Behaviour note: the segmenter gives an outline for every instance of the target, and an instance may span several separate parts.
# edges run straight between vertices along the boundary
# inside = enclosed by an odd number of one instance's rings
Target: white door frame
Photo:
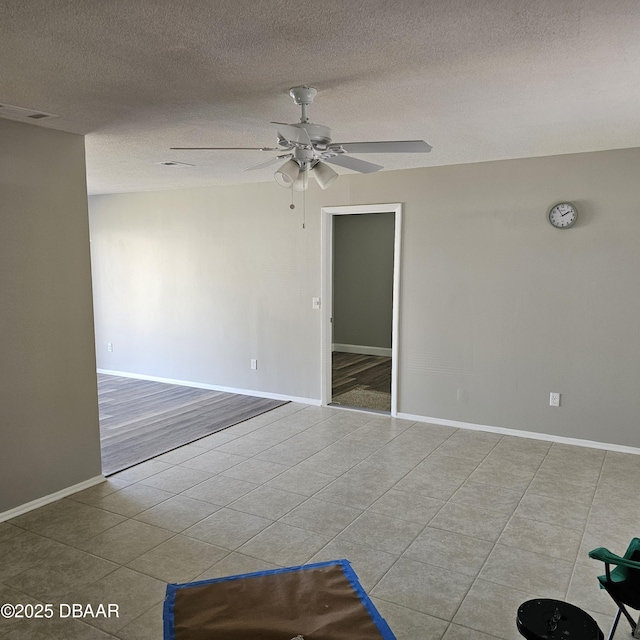
[[[321,403],[326,406],[330,402],[332,385],[332,330],[331,321],[333,308],[333,216],[393,212],[395,215],[393,281],[392,326],[391,414],[391,416],[397,416],[398,364],[400,271],[402,203],[391,203],[389,204],[376,204],[323,207],[321,218],[322,269],[321,294],[323,300],[321,322]]]

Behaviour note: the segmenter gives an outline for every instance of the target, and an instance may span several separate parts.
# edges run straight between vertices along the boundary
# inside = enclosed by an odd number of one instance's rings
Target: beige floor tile
[[[197,443],[192,443],[177,448],[164,454],[157,456],[154,460],[167,463],[173,465],[180,464],[188,460],[200,455],[208,450],[208,449],[197,445]]]
[[[370,506],[368,510],[372,512],[380,513],[387,516],[410,521],[425,525],[436,515],[445,502],[417,494],[394,490],[391,489]]]
[[[355,452],[355,446],[346,452],[337,444],[330,446],[311,456],[299,464],[298,467],[304,470],[329,474],[338,477],[361,462],[370,452],[357,454]]]
[[[246,461],[249,457],[224,452],[216,450],[204,450],[200,449],[201,453],[180,463],[181,466],[206,472],[215,475],[240,463]]]
[[[405,431],[412,425],[398,424],[393,424],[369,421],[345,437],[346,441],[357,443],[368,443],[382,446],[388,443]]]
[[[107,480],[82,491],[69,495],[68,499],[90,505],[95,506],[98,501],[107,496],[131,484],[132,483],[112,476],[106,479]]]
[[[416,538],[423,528],[423,525],[417,523],[390,517],[380,514],[367,511],[360,516],[339,535],[339,539],[344,540],[371,547],[375,549],[396,555],[400,555]]]
[[[488,582],[478,579],[470,589],[453,619],[453,624],[479,631],[491,637],[495,637],[505,640],[523,640],[516,627],[516,615],[519,607],[522,603],[541,595]],[[470,634],[463,634],[463,638],[468,638]],[[477,640],[485,640],[481,635]]]
[[[24,529],[22,529],[6,522],[0,522],[0,543],[9,540],[9,539],[18,535],[24,531]]]
[[[583,503],[588,505],[592,502],[595,491],[595,485],[590,483],[584,484],[577,481],[565,479],[559,481],[557,476],[545,475],[544,472],[540,472],[533,479],[528,489],[528,493],[540,495],[562,500]]]
[[[522,499],[514,514],[516,516],[547,523],[579,530],[584,530],[590,506],[566,500],[560,500],[527,492]]]
[[[50,504],[13,519],[10,523],[42,535],[67,544],[75,545],[123,521],[123,517],[113,513],[74,501],[65,499]]]
[[[390,464],[380,456],[374,455],[359,463],[352,469],[347,472],[343,477],[356,481],[359,485],[385,490],[390,489],[401,479],[407,474],[407,468],[393,463]]]
[[[335,536],[362,514],[362,510],[317,499],[309,498],[280,519],[281,523],[331,536]]]
[[[271,563],[282,566],[292,566],[306,563],[316,553],[329,542],[329,537],[321,534],[279,523],[275,523],[256,535],[250,540],[237,549],[240,553],[264,560]]]
[[[438,470],[432,470],[424,467],[412,470],[393,487],[397,490],[419,494],[424,496],[443,501],[448,501],[451,497],[465,481],[465,477],[455,474],[444,475]]]
[[[452,623],[451,623],[443,637],[443,640],[495,640],[496,636],[486,634],[473,629]]]
[[[144,479],[140,483],[166,491],[177,493],[184,491],[211,478],[213,474],[203,471],[182,466],[176,466]]]
[[[266,561],[241,554],[237,552],[232,552],[217,562],[193,579],[193,581],[199,581],[235,575],[239,575],[280,568],[280,566]]]
[[[119,564],[125,564],[160,544],[175,534],[165,529],[129,519],[92,538],[79,544],[79,548],[92,554]]]
[[[515,627],[516,608],[527,599],[562,594],[595,617],[606,632],[616,607],[595,580],[604,566],[587,558],[588,551],[601,545],[621,554],[637,531],[637,496],[640,491],[640,456],[399,420],[384,415],[290,404],[115,475],[105,482],[0,525],[0,601],[45,597],[55,603],[66,597],[132,600],[132,607],[116,627],[63,619],[19,630],[0,619],[1,639],[148,640],[161,636],[161,603],[167,581],[193,581],[309,562],[347,559],[401,640],[511,640],[522,640]],[[125,570],[94,552],[122,562],[135,555]],[[629,631],[621,622],[620,638]],[[482,569],[469,591],[475,571]]]
[[[28,531],[18,529],[18,534],[0,543],[0,581],[5,581],[9,578],[35,566],[46,560],[47,558],[67,549],[65,545]]]
[[[540,462],[547,454],[552,446],[551,442],[544,440],[536,440],[528,438],[524,438],[515,436],[503,436],[494,450],[495,453],[500,454],[504,453],[508,454],[510,453],[523,454],[526,456],[533,457]]]
[[[142,484],[132,484],[98,500],[94,506],[123,516],[130,517],[134,516],[139,513],[172,497],[173,493]]]
[[[435,528],[442,529],[453,532],[490,541],[497,541],[509,519],[509,514],[502,513],[495,511],[488,511],[484,509],[459,503],[449,502],[443,506],[435,517],[430,521],[429,526]]]
[[[435,567],[439,567],[474,577],[479,573],[493,547],[492,542],[482,540],[442,530],[427,527],[405,551],[403,557],[425,563]]]
[[[312,496],[335,479],[334,477],[328,474],[310,471],[306,471],[297,467],[293,467],[272,479],[266,484],[281,489],[306,496]]]
[[[306,442],[304,438],[298,439],[296,442],[292,442],[293,438],[284,442],[271,447],[256,455],[256,459],[275,462],[292,467],[312,456],[320,450],[320,447],[313,443]]]
[[[474,461],[478,463],[483,460],[498,443],[501,440],[502,436],[496,434],[484,432],[464,430],[460,429],[438,447],[437,453],[450,456],[466,458]]]
[[[536,473],[540,467],[544,458],[544,454],[535,455],[531,455],[523,451],[500,449],[499,445],[478,465],[478,469],[489,471],[498,474],[503,472],[508,474],[531,479]]]
[[[270,519],[275,521],[290,511],[295,507],[305,500],[304,496],[277,488],[263,485],[243,496],[229,505],[230,508]]]
[[[590,566],[576,565],[573,572],[567,594],[567,601],[583,609],[609,615],[613,618],[617,609],[616,605],[608,594],[603,590],[599,588],[599,583],[596,577],[604,572],[599,570],[597,566]]]
[[[128,566],[133,569],[168,583],[190,581],[228,554],[228,550],[191,538],[181,535],[177,535],[130,562]]]
[[[220,506],[226,506],[252,490],[256,489],[260,485],[229,477],[221,475],[214,477],[183,492],[183,496],[203,501]]]
[[[0,606],[6,603],[15,605],[38,604],[38,600],[27,595],[0,582]],[[5,634],[14,629],[19,630],[24,627],[23,620],[7,615],[0,615],[0,637],[4,637]],[[27,637],[25,633],[25,638]]]
[[[522,498],[524,492],[517,491],[501,487],[491,486],[481,483],[468,480],[455,492],[451,499],[452,502],[512,515]]]
[[[533,471],[524,475],[516,475],[502,471],[498,472],[494,469],[480,465],[469,477],[470,481],[501,487],[520,492],[524,494],[531,482],[534,475]]]
[[[387,491],[387,486],[378,486],[376,482],[364,481],[361,476],[352,476],[347,473],[338,478],[321,490],[316,493],[314,497],[316,498],[362,510],[366,509]]]
[[[163,604],[159,604],[152,607],[146,612],[127,624],[117,632],[119,640],[160,640],[163,636]]]
[[[172,464],[153,459],[136,465],[108,477],[111,479],[122,480],[132,483],[134,483],[171,468]]]
[[[430,443],[437,440],[441,443],[458,431],[458,428],[421,422],[414,422],[401,437],[408,437],[418,446],[426,442]]]
[[[59,602],[70,593],[81,589],[107,575],[117,569],[119,565],[74,548],[68,547],[51,555],[35,566],[5,580],[6,584],[44,602]]]
[[[397,560],[398,556],[343,540],[334,539],[325,546],[312,557],[308,562],[322,562],[345,559],[349,561],[365,591],[369,592]]]
[[[385,620],[394,634],[397,640],[440,640],[443,636],[448,623],[444,620],[375,598],[372,598],[374,605]]]
[[[263,484],[290,468],[285,465],[272,462],[254,459],[250,459],[232,467],[222,473],[222,475],[233,478],[256,484]]]
[[[467,459],[464,455],[458,456],[447,455],[438,448],[434,451],[422,462],[416,467],[417,471],[423,469],[429,473],[436,472],[445,477],[458,478],[466,480],[473,471],[477,468],[478,464],[477,460]]]
[[[498,541],[501,544],[539,553],[571,562],[575,562],[582,538],[581,532],[569,528],[514,516],[507,525]]]
[[[253,433],[247,434],[216,446],[215,450],[221,452],[250,458],[273,446],[274,442],[270,440]]]
[[[563,465],[567,463],[575,463],[580,466],[592,467],[596,467],[600,470],[607,454],[606,450],[587,447],[583,447],[555,442],[550,447],[547,457],[549,461],[556,462]]]
[[[163,601],[165,594],[166,586],[164,582],[124,567],[121,567],[112,573],[71,595],[72,601],[91,605],[95,609],[100,605],[114,604],[118,605],[118,615],[104,617],[100,616],[86,620],[89,624],[106,632],[118,635],[118,631],[154,606]]]
[[[538,473],[546,474],[557,477],[570,482],[575,482],[595,487],[599,479],[601,467],[601,463],[591,464],[580,458],[575,458],[565,455],[557,454],[553,457],[550,453],[542,463],[539,468]]]
[[[82,620],[56,617],[49,620],[43,620],[37,619],[25,620],[6,634],[2,636],[2,640],[56,640],[60,639],[69,640],[120,640],[114,636],[89,625]]]
[[[531,593],[541,593],[546,597],[564,600],[566,595],[574,566],[573,562],[566,562],[560,559],[512,547],[496,544],[479,575],[480,579]]]
[[[451,620],[470,587],[473,581],[472,577],[438,568],[437,569],[423,563],[401,557],[372,590],[371,595],[386,601],[445,620]]]
[[[227,508],[222,508],[200,522],[184,531],[184,535],[230,550],[235,550],[265,528],[272,524],[271,520]]]
[[[217,511],[220,507],[204,501],[192,499],[182,495],[176,495],[147,510],[135,515],[136,520],[178,533],[183,531]]]

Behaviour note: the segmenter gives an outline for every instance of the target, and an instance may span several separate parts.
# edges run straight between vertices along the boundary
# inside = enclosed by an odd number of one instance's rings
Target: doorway
[[[322,315],[322,403],[388,412],[394,417],[397,413],[397,372],[400,246],[402,204],[387,204],[322,208],[322,298],[325,302]],[[388,264],[386,275],[379,264],[374,266],[368,273],[357,267],[360,258],[349,255],[348,242],[360,233],[359,229],[371,234],[387,233],[387,240],[381,240],[378,251],[388,256],[382,261]],[[335,362],[342,371],[340,379],[333,376]],[[357,319],[360,306],[369,320]],[[355,273],[345,271],[351,261],[354,266]],[[388,393],[381,393],[386,385],[390,392],[390,404]],[[358,322],[362,325],[361,336],[357,332]],[[367,285],[358,287],[358,278]],[[385,297],[378,289],[389,290]],[[385,395],[387,406],[382,405]],[[362,260],[372,259],[363,255]],[[385,249],[384,242],[390,243]]]

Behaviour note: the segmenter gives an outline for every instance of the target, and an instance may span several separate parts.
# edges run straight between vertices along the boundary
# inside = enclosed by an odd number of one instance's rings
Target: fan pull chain
[[[302,191],[303,197],[303,217],[302,228],[305,229],[306,227],[306,190]]]

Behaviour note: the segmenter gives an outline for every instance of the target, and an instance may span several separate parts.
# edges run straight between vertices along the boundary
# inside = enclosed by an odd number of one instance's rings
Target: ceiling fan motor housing
[[[307,105],[312,104],[314,99],[317,94],[317,90],[315,88],[304,85],[305,86],[300,86],[291,88],[290,94],[294,101],[296,105]]]
[[[307,133],[314,147],[324,147],[331,142],[331,130],[328,126],[305,122],[297,123],[290,125],[290,126],[306,130]]]

